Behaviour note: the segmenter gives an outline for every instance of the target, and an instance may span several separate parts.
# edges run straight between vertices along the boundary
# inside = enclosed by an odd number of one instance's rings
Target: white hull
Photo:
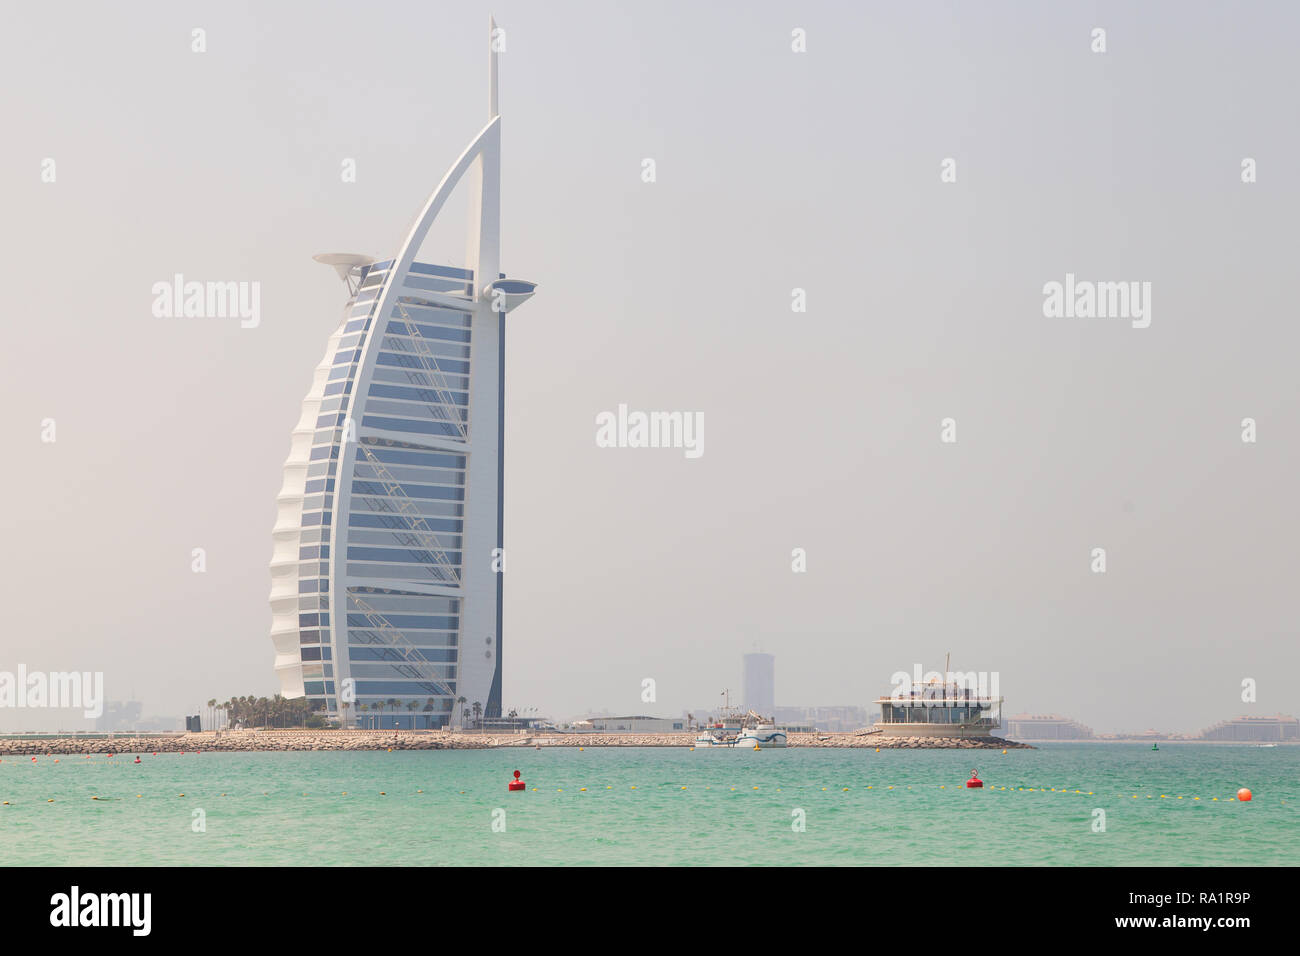
[[[756,749],[777,749],[787,747],[787,735],[783,731],[771,729],[742,730],[738,735],[715,736],[711,734],[702,734],[697,737],[693,746],[697,749],[727,748],[751,750]]]
[[[787,736],[784,731],[761,729],[743,731],[735,745],[747,749],[757,748],[762,749],[786,748],[787,744]]]

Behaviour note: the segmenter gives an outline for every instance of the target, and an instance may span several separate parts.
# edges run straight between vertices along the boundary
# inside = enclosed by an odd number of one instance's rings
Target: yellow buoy
[[[579,789],[582,792],[586,792],[587,790],[588,789],[584,787]]]

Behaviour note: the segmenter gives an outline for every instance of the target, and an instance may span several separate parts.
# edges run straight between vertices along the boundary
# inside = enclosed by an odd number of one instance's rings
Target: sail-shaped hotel
[[[502,669],[503,376],[506,314],[533,294],[535,283],[506,278],[499,270],[500,118],[497,109],[497,27],[490,22],[489,119],[429,196],[396,256],[383,261],[352,254],[317,255],[344,279],[349,297],[305,400],[285,467],[273,537],[271,608],[275,666],[285,698],[307,697],[315,709],[353,726],[423,728],[447,726],[462,713],[500,716]],[[470,192],[466,268],[414,261],[423,241],[449,196],[463,179]]]

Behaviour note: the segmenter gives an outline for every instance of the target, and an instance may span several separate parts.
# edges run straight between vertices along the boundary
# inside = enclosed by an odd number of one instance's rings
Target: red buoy
[[[983,788],[983,782],[978,777],[977,770],[972,770],[972,776],[966,783],[966,788]]]
[[[526,790],[526,783],[520,779],[520,771],[516,769],[513,773],[515,779],[511,780],[508,784],[508,791],[521,791]]]
[[[1237,793],[1237,799],[1242,802],[1248,802],[1252,800],[1252,793],[1250,789],[1246,788],[1240,788]]]

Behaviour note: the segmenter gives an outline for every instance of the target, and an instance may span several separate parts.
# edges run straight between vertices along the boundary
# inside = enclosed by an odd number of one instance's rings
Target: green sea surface
[[[130,756],[3,757],[0,768],[0,857],[5,865],[963,865],[1300,865],[1300,747],[1185,745],[1050,744],[1034,750],[984,751],[811,749],[691,751],[685,748],[573,748],[368,752],[145,754],[138,766]],[[518,768],[529,790],[509,793],[505,785]],[[969,791],[962,784],[977,767],[986,789]],[[1254,791],[1251,803],[1230,800],[1242,786]]]

